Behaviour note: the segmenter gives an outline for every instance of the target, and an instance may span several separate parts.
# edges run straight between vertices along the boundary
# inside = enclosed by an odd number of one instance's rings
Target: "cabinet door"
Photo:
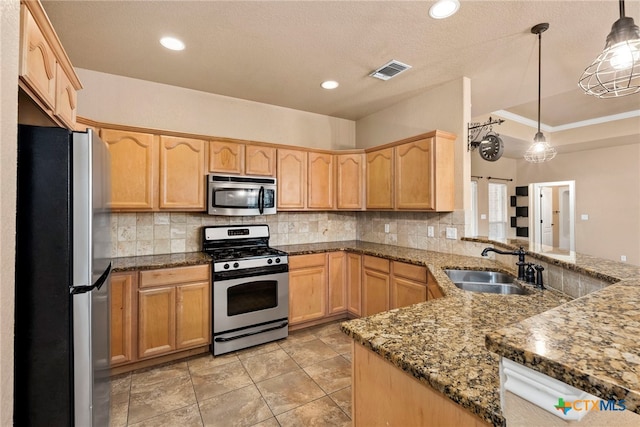
[[[214,172],[234,174],[244,174],[244,144],[232,142],[213,140],[209,144],[209,171]]]
[[[111,157],[111,186],[112,192],[111,209],[152,210],[157,207],[157,196],[158,164],[157,145],[152,134],[105,129],[100,132],[101,139],[107,144]]]
[[[362,260],[361,255],[352,253],[347,253],[347,281],[348,291],[347,295],[348,299],[348,312],[360,317],[362,313],[361,306],[361,297],[362,275]]]
[[[308,152],[308,200],[307,207],[311,209],[333,209],[334,205],[334,184],[333,155],[324,153]]]
[[[313,255],[302,255],[290,257],[289,262],[290,271],[289,272],[289,323],[293,325],[304,322],[323,318],[326,314],[327,284],[327,276],[326,259],[325,254],[315,254]]]
[[[139,315],[138,336],[138,354],[140,359],[170,352],[176,349],[176,287],[162,287],[158,288],[143,289],[138,291],[138,311]]]
[[[135,361],[135,357],[133,353],[134,347],[134,334],[132,322],[134,317],[134,289],[136,277],[136,273],[115,273],[111,276],[110,291],[110,303],[111,307],[110,318],[110,336],[111,366]]]
[[[336,176],[336,209],[359,210],[364,208],[363,174],[364,158],[363,154],[341,154],[335,156],[337,169]]]
[[[429,138],[400,145],[396,147],[395,156],[395,205],[397,209],[408,209],[425,210],[434,209],[433,197],[434,195],[433,187],[434,181],[432,178],[433,170],[432,148],[433,138]]]
[[[365,267],[363,271],[362,292],[362,315],[367,316],[389,310],[390,279],[388,273],[381,272],[369,269]]]
[[[277,208],[284,210],[300,210],[306,208],[307,168],[307,152],[297,150],[277,149]]]
[[[245,174],[249,175],[270,176],[276,176],[276,148],[256,145],[245,145]]]
[[[393,209],[393,147],[385,149],[366,153],[366,205],[367,209]]]
[[[54,114],[59,118],[71,129],[75,128],[76,121],[77,95],[76,91],[67,75],[59,64],[56,64],[57,69],[56,74],[56,93]]]
[[[21,50],[20,55],[21,59],[20,64],[20,77],[35,94],[44,105],[52,111],[55,106],[56,78],[56,59],[52,48],[48,43],[33,17],[25,5],[21,5]]]
[[[437,283],[431,273],[428,273],[427,283],[428,291],[428,298],[429,300],[439,298],[444,296],[443,292],[442,291]]]
[[[347,311],[346,276],[347,272],[346,255],[344,252],[332,252],[327,255],[329,271],[328,294],[328,314],[330,315],[340,313]]]
[[[205,181],[206,141],[187,138],[160,136],[160,194],[159,207],[162,209],[205,210],[206,203],[205,198]]]
[[[177,286],[177,310],[176,333],[176,345],[177,349],[181,349],[196,346],[209,344],[211,339],[210,327],[210,285],[207,280],[206,282],[195,283]]]
[[[399,277],[394,277],[391,283],[391,309],[395,308],[402,307],[426,301],[427,299],[427,287],[426,283],[417,282]]]

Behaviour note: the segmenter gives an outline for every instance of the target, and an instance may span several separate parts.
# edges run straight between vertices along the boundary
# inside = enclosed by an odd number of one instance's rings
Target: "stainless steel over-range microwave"
[[[208,214],[213,215],[242,216],[251,216],[276,213],[276,179],[271,177],[258,177],[208,174],[208,194],[207,198]]]

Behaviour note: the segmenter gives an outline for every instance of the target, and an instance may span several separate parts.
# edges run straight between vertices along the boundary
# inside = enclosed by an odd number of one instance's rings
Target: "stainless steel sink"
[[[454,284],[459,288],[463,290],[474,292],[501,294],[515,294],[520,295],[527,294],[526,290],[520,285],[514,282],[515,277],[509,274],[495,271],[463,270],[446,269],[444,271]]]

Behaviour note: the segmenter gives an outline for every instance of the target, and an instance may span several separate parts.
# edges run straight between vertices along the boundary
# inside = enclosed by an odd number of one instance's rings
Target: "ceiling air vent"
[[[377,78],[383,80],[388,80],[407,70],[411,68],[411,66],[400,62],[395,60],[393,60],[374,71],[369,76]]]

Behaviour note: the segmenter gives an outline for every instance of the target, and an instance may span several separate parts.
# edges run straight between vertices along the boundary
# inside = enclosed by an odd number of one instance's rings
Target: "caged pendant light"
[[[604,50],[584,72],[579,81],[579,85],[587,94],[602,98],[611,98],[629,95],[640,92],[640,34],[638,26],[634,24],[633,19],[625,16],[624,0],[619,0],[620,19],[616,21],[607,37]]]
[[[531,28],[531,32],[538,35],[538,40],[539,50],[538,54],[539,58],[538,65],[538,111],[537,132],[534,137],[534,141],[525,153],[524,157],[526,161],[534,163],[539,163],[552,160],[556,156],[557,152],[556,149],[549,144],[540,129],[541,83],[541,34],[549,28],[549,23],[540,23]]]

